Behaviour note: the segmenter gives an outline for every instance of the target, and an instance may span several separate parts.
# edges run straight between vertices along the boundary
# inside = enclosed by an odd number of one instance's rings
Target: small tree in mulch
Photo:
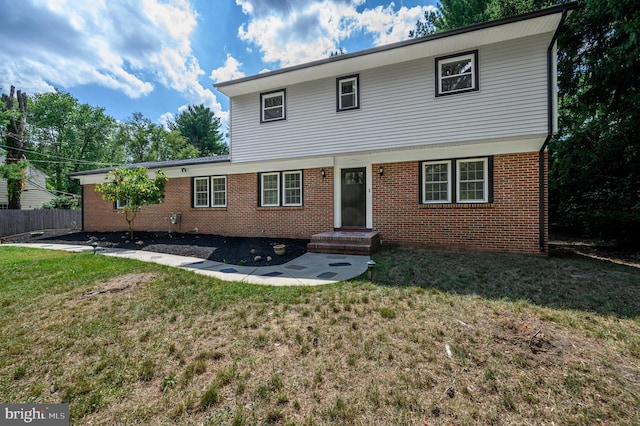
[[[166,182],[168,179],[165,173],[161,170],[157,170],[153,179],[149,177],[148,169],[142,167],[134,168],[120,168],[110,171],[105,178],[106,182],[97,184],[94,191],[103,193],[102,199],[120,203],[121,211],[125,216],[128,226],[131,239],[133,241],[133,225],[137,214],[143,205],[158,204],[164,202],[164,190]]]

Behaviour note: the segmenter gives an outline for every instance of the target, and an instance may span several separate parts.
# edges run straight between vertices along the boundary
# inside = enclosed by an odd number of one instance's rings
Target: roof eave
[[[576,1],[561,5],[524,14],[493,21],[485,22],[429,35],[424,37],[416,38],[351,53],[331,57],[311,62],[280,69],[225,82],[221,82],[214,85],[217,90],[230,97],[265,90],[284,85],[286,80],[287,85],[299,82],[307,81],[332,75],[339,75],[343,72],[352,72],[347,64],[352,63],[353,72],[386,64],[374,59],[387,53],[396,50],[407,50],[413,46],[427,44],[433,44],[437,41],[458,36],[464,36],[470,33],[496,28],[538,18],[548,17],[576,7]],[[414,51],[403,60],[416,59]],[[393,62],[403,62],[394,56]],[[554,23],[550,23],[549,27],[555,29]],[[313,69],[325,71],[314,73]],[[423,58],[431,54],[423,54]],[[295,75],[299,78],[291,78]]]

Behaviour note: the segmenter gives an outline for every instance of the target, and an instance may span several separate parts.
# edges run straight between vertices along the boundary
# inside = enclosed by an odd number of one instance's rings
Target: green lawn
[[[421,424],[638,424],[640,401],[640,268],[581,258],[550,258],[490,253],[431,251],[390,247],[373,256],[378,263],[372,282],[362,279],[330,286],[307,288],[278,288],[228,283],[167,267],[102,256],[0,246],[0,402],[70,402],[72,424],[225,424],[234,425],[267,424]]]

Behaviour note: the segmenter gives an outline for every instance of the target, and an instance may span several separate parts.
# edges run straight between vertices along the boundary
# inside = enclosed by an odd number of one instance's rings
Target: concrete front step
[[[311,253],[324,253],[341,254],[364,255],[369,255],[376,251],[380,245],[380,240],[378,232],[370,231],[332,231],[313,235],[310,242],[307,247],[307,251]]]

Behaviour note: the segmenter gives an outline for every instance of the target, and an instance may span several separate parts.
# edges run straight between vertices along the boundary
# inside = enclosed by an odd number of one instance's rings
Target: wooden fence
[[[49,229],[81,229],[81,210],[0,210],[0,237],[19,234],[33,231]]]

